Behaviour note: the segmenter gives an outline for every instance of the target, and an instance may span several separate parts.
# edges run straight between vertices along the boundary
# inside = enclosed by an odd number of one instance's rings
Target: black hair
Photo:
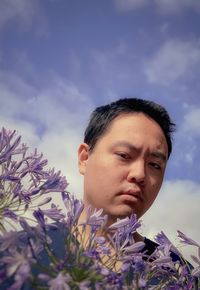
[[[168,157],[170,156],[172,149],[172,138],[171,134],[175,129],[175,124],[171,120],[169,115],[165,108],[158,104],[152,101],[135,98],[123,98],[125,99],[120,99],[109,104],[98,107],[92,112],[88,125],[85,131],[84,138],[84,142],[90,146],[90,150],[92,150],[97,142],[100,138],[106,131],[112,122],[115,118],[122,114],[138,113],[142,113],[154,120],[161,128],[165,136],[167,142],[168,148]]]

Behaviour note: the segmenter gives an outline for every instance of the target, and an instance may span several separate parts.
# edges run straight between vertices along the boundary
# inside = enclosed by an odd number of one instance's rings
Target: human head
[[[79,147],[79,171],[84,177],[84,202],[86,206],[90,205],[94,208],[103,208],[104,213],[108,214],[110,223],[114,221],[119,217],[128,216],[135,212],[139,218],[148,210],[154,201],[161,187],[168,158],[171,152],[171,134],[174,125],[170,120],[169,116],[165,109],[155,103],[138,99],[123,99],[102,107],[97,108],[92,114],[89,124],[86,130],[84,142]]]
[[[171,134],[175,128],[175,124],[171,120],[169,115],[165,108],[158,104],[152,101],[135,98],[123,98],[125,99],[120,99],[109,104],[102,106],[96,108],[91,115],[90,120],[84,134],[84,142],[90,146],[90,150],[94,150],[93,149],[98,141],[105,133],[112,122],[115,118],[122,114],[137,113],[142,113],[154,120],[161,128],[165,136],[167,142],[168,148],[168,157],[170,156],[172,149],[172,141]]]

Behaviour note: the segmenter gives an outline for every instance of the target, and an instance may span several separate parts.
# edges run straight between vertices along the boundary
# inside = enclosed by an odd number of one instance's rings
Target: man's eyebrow
[[[139,148],[138,148],[132,144],[126,141],[118,141],[114,143],[113,146],[113,147],[122,146],[129,148],[131,150],[139,151]],[[155,151],[151,153],[150,154],[150,155],[159,159],[160,159],[166,163],[167,161],[167,156],[163,153],[159,151]]]
[[[137,147],[130,143],[126,141],[118,141],[114,143],[112,147],[115,147],[120,146],[129,148],[131,150],[137,150],[135,151],[139,150]]]
[[[150,155],[154,157],[158,158],[165,162],[167,162],[167,158],[166,155],[161,152],[159,152],[155,151],[157,152],[152,152]]]

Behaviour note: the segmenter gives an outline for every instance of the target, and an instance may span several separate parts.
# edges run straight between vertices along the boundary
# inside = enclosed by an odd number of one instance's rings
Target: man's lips
[[[121,196],[125,195],[135,198],[141,201],[143,201],[143,196],[141,190],[127,189],[129,190],[126,190],[120,193],[122,194],[119,195],[123,195]]]

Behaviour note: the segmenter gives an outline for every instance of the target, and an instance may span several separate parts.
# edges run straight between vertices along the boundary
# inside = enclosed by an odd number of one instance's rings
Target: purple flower
[[[200,264],[199,266],[194,268],[192,271],[192,275],[195,277],[200,278]]]
[[[75,196],[71,195],[67,192],[62,192],[62,199],[64,203],[66,208],[68,211],[68,223],[71,227],[72,224],[77,224],[80,216],[83,210],[84,206],[82,202],[74,197]]]
[[[67,182],[60,172],[55,172],[54,169],[46,170],[47,161],[35,150],[32,154],[28,154],[28,149],[24,144],[20,144],[21,140],[13,131],[2,129],[0,133],[0,235],[0,283],[5,283],[7,279],[12,278],[10,290],[15,290],[23,288],[24,283],[28,282],[30,287],[54,290],[66,290],[76,288],[82,290],[93,289],[97,290],[106,289],[112,290],[129,289],[168,289],[172,290],[185,289],[193,289],[195,278],[200,276],[200,252],[198,256],[191,256],[196,265],[192,270],[185,261],[172,262],[171,251],[177,253],[182,259],[180,254],[163,232],[157,235],[156,239],[159,245],[149,258],[143,249],[145,245],[143,242],[135,242],[134,235],[141,223],[137,219],[135,215],[118,220],[107,229],[107,216],[103,214],[103,209],[94,210],[90,206],[86,210],[86,217],[84,222],[79,225],[79,219],[84,207],[82,202],[66,191]],[[47,194],[51,192],[61,194],[63,202],[67,210],[67,217],[56,204],[52,203],[52,198]],[[200,250],[200,245],[178,230],[179,237],[183,243],[195,246]],[[6,232],[7,224],[12,229],[16,226],[23,229],[19,232]],[[36,225],[32,226],[28,220],[34,216]],[[113,271],[117,265],[119,272]],[[23,217],[26,211],[28,217]],[[51,218],[54,222],[48,223]]]
[[[169,256],[162,256],[160,257],[159,257],[152,262],[155,264],[160,264],[165,265],[167,262],[167,264],[172,262],[172,258]]]
[[[110,275],[109,274],[110,272],[108,268],[106,267],[101,267],[101,269],[100,273],[104,276]]]
[[[33,212],[33,214],[37,221],[39,225],[43,228],[45,228],[46,225],[45,224],[44,214],[42,210],[40,209],[36,210]]]
[[[104,227],[107,222],[107,215],[102,216],[103,210],[103,209],[96,210],[96,208],[93,213],[91,206],[90,208],[90,205],[87,209],[87,215],[86,220],[83,224],[92,226],[94,230],[100,227]]]
[[[137,257],[135,254],[134,261],[134,266],[133,264],[134,270],[138,273],[142,274],[141,275],[145,273],[146,273],[149,268],[149,265],[146,263],[145,262],[143,258],[142,259],[142,255],[138,255]]]
[[[47,204],[52,201],[52,197],[47,197],[39,203],[38,202],[37,207],[39,207]]]
[[[25,166],[20,170],[20,177],[22,178],[28,174],[31,173],[37,178],[39,179],[42,178],[46,178],[48,174],[47,173],[47,172],[43,170],[44,166],[46,166],[48,162],[46,159],[42,160],[43,156],[42,154],[38,155],[37,150],[35,150],[34,153],[25,159],[26,162],[22,164]]]
[[[98,246],[97,251],[101,254],[106,255],[110,255],[111,254],[111,250],[110,247],[106,246]]]
[[[149,258],[149,259],[153,259],[152,264],[152,268],[153,270],[153,266],[158,267],[162,269],[164,267],[168,269],[175,270],[175,264],[172,260],[171,253],[171,245],[165,244],[166,245],[161,245],[157,247],[155,251]]]
[[[88,281],[84,281],[80,283],[79,286],[79,290],[88,290],[90,285],[90,282]],[[97,290],[96,288],[95,290]]]
[[[137,242],[136,242],[129,246],[124,247],[124,249],[123,249],[126,255],[127,254],[136,253],[141,251],[145,246],[145,243],[141,241]]]
[[[19,177],[11,175],[8,173],[1,175],[0,178],[2,180],[6,180],[14,182],[17,182],[21,179]]]
[[[133,234],[140,226],[140,222],[137,220],[136,215],[132,215],[132,216],[124,218],[125,219],[118,219],[117,222],[116,222],[110,226],[109,225],[108,231],[112,234],[107,236],[109,237],[111,243],[115,249],[116,252],[123,252],[124,248],[127,246],[129,246],[134,243],[134,239]]]
[[[84,250],[84,255],[93,259],[98,260],[99,258],[99,251],[98,253],[97,249],[91,248],[89,249],[85,251]]]
[[[95,239],[96,242],[101,245],[105,244],[106,240],[105,237],[99,236],[98,235]]]
[[[199,277],[200,279],[200,248],[198,248],[198,257],[197,257],[193,255],[191,255],[191,257],[193,260],[197,265],[196,268],[195,266],[193,270],[192,268],[192,275],[196,277]]]
[[[21,138],[20,136],[18,137],[14,140],[12,140],[15,134],[15,131],[11,132],[12,131],[7,131],[3,128],[0,134],[0,164],[10,159],[11,155],[18,154],[22,152],[23,152],[23,148],[16,150],[16,149],[20,143]],[[10,142],[13,141],[13,143]]]
[[[114,230],[125,227],[126,226],[129,224],[129,217],[127,217],[123,219],[117,219],[117,221],[111,225],[109,227],[110,230]]]
[[[179,256],[181,256],[181,254],[176,247],[175,247],[164,233],[162,230],[160,233],[156,235],[155,239],[157,243],[164,246],[168,246],[168,248]]]
[[[8,208],[4,208],[3,211],[3,215],[2,213],[3,217],[6,217],[11,219],[16,220],[17,220],[17,216],[13,211]]]
[[[124,282],[123,280],[123,276],[118,274],[118,273],[110,271],[108,275],[104,278],[106,278],[105,285],[108,285],[108,288],[106,289],[111,289],[116,290],[114,289],[118,290],[123,289]]]
[[[65,216],[62,212],[61,214],[61,209],[57,209],[59,208],[53,204],[51,205],[51,209],[43,210],[41,211],[43,215],[44,215],[55,221],[58,221],[64,218],[65,218]]]
[[[26,232],[29,238],[30,236],[30,238],[35,236],[35,229],[32,228],[34,227],[32,227],[27,223],[26,219],[22,218],[21,219],[20,217],[19,222],[22,228],[25,232],[25,234]]]
[[[200,245],[196,242],[190,238],[188,237],[183,233],[179,230],[176,232],[178,232],[178,236],[181,240],[181,242],[185,244],[190,245],[196,246],[200,248]]]
[[[8,277],[12,276],[14,273],[18,273],[18,271],[22,271],[24,267],[25,268],[29,267],[31,263],[35,263],[35,261],[32,257],[31,252],[29,246],[21,251],[12,249],[9,251],[9,255],[5,256],[6,257],[1,258],[1,262],[5,264],[7,275]],[[29,269],[30,271],[30,268]]]
[[[125,219],[118,219],[117,222],[113,223],[110,227],[109,225],[109,230],[116,230],[120,232],[122,234],[133,234],[141,225],[140,221],[138,221],[136,215],[134,214],[129,217],[123,218]]]
[[[42,273],[41,272],[38,276],[39,279],[43,281],[48,282],[51,278],[49,275]]]
[[[144,279],[143,278],[139,278],[138,285],[139,289],[144,288],[146,287],[147,283],[148,282]]]
[[[54,169],[52,169],[49,174],[48,179],[41,185],[40,186],[40,190],[45,190],[46,193],[51,192],[61,192],[65,190],[68,184],[65,177],[61,177],[60,175],[60,171],[56,173],[55,174]]]
[[[32,154],[28,155],[27,150],[28,149],[26,145],[20,143],[21,137],[15,135],[16,131],[10,131],[3,128],[0,132],[0,162],[1,170],[0,181],[1,179],[0,188],[0,230],[5,230],[5,223],[13,225],[11,219],[16,223],[18,216],[20,216],[30,208],[34,208],[35,204],[33,203],[37,198],[50,192],[56,192],[60,193],[64,191],[67,185],[66,177],[61,176],[60,172],[55,172],[54,169],[48,170],[44,168],[47,164],[47,160],[43,159],[43,154],[38,154],[36,149]],[[44,200],[40,200],[39,206],[42,206],[51,201],[51,198],[45,196]],[[40,218],[40,225],[42,222],[42,217],[41,213],[35,213],[39,221]],[[46,213],[47,215],[51,213]]]
[[[0,252],[3,252],[9,249],[9,248],[13,248],[20,244],[20,241],[22,237],[22,240],[25,235],[24,233],[20,233],[15,231],[11,231],[9,232],[5,232],[4,234],[0,235]]]
[[[31,271],[30,264],[27,262],[23,262],[25,263],[21,264],[16,272],[14,279],[14,283],[12,285],[9,289],[12,290],[16,290],[21,289],[21,288],[24,283],[30,276],[30,269]]]
[[[49,288],[49,290],[71,290],[71,288],[68,283],[69,281],[70,283],[71,277],[70,278],[69,274],[59,273],[56,278],[54,278],[50,280],[49,280],[48,284]]]

